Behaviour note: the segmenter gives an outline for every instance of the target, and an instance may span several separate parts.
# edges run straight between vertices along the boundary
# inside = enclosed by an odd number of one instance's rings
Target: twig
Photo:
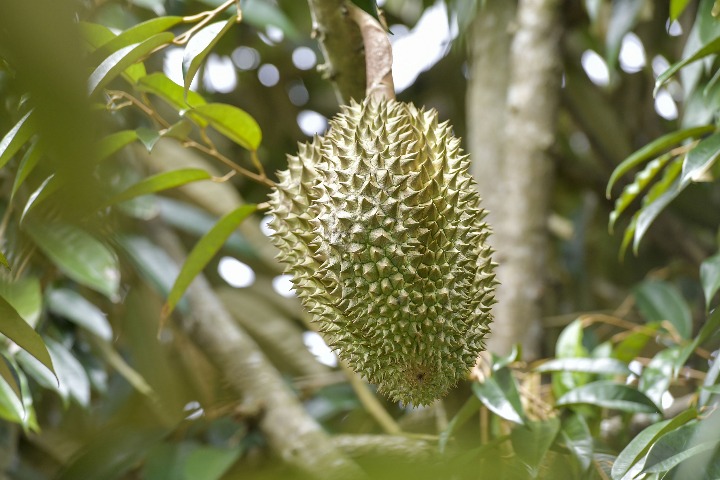
[[[237,6],[236,22],[240,22],[242,18],[241,10],[236,0],[228,0],[213,10],[202,12],[192,16],[187,16],[183,18],[183,23],[190,23],[199,20],[199,22],[187,31],[175,38],[172,43],[178,45],[185,44],[195,33],[201,29],[222,12],[235,3]]]
[[[381,427],[386,434],[399,434],[403,431],[394,419],[393,419],[370,390],[365,382],[342,361],[340,363],[342,368],[345,373],[348,380],[365,409],[376,421]]]

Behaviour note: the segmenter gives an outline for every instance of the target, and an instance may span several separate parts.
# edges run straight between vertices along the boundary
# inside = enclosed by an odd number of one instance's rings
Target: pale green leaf
[[[20,162],[13,183],[11,195],[11,200],[13,199],[17,191],[37,165],[43,153],[37,142],[34,142],[27,150]]]
[[[557,400],[556,406],[569,406],[582,404],[593,405],[599,407],[637,413],[661,413],[653,401],[641,392],[629,386],[616,383],[612,381],[598,381],[581,386],[568,392]]]
[[[236,22],[236,18],[233,17],[229,19],[213,23],[203,28],[190,38],[185,48],[183,55],[184,89],[188,92],[195,76],[206,58],[212,49],[222,37]]]
[[[507,369],[503,369],[488,377],[482,382],[473,382],[471,386],[473,392],[490,411],[502,418],[508,421],[522,425],[525,424],[524,413],[521,406],[518,401],[514,398],[517,394],[517,388],[512,377]],[[498,373],[507,371],[506,380],[508,376],[510,381],[503,381],[499,382]],[[506,387],[514,387],[514,395],[511,388]]]
[[[669,470],[681,463],[705,452],[716,448],[720,442],[720,438],[717,434],[717,421],[711,423],[710,418],[702,421],[688,423],[660,437],[650,449],[647,455],[643,472],[647,473],[664,472]]]
[[[53,362],[46,346],[39,334],[34,330],[4,298],[0,297],[0,318],[2,318],[2,322],[0,322],[0,332],[26,351],[38,360],[53,373],[55,373]]]
[[[199,94],[189,90],[186,95],[183,87],[175,83],[163,73],[153,73],[138,80],[137,89],[140,91],[153,94],[158,96],[179,112],[194,107],[206,104],[204,98]]]
[[[530,473],[532,478],[537,478],[543,461],[548,451],[554,442],[560,430],[561,424],[559,417],[552,417],[543,421],[528,421],[525,426],[516,427],[511,432],[510,436],[513,449],[519,460],[523,462]]]
[[[583,416],[577,413],[572,413],[563,419],[560,435],[564,444],[575,458],[584,470],[588,469],[593,459],[594,443],[593,438],[586,420]]]
[[[230,105],[217,103],[213,103],[195,107],[192,112],[207,120],[213,128],[239,145],[251,151],[256,151],[261,142],[262,138],[261,129],[253,117],[246,112],[236,107]]]
[[[20,397],[16,393],[10,384],[6,381],[4,377],[0,377],[0,418],[4,419],[8,421],[23,425],[26,417],[26,412]]]
[[[215,226],[200,239],[188,256],[169,294],[162,313],[164,319],[168,317],[190,284],[219,250],[236,228],[250,215],[257,209],[256,205],[243,205],[232,211],[220,219]]]
[[[533,369],[538,372],[566,371],[569,372],[581,372],[594,374],[617,375],[628,375],[631,373],[626,364],[618,360],[611,358],[584,358],[560,358],[547,361]]]
[[[40,282],[38,278],[33,276],[27,276],[13,281],[4,277],[0,277],[0,294],[18,313],[33,329],[37,325],[42,309],[42,298]]]
[[[106,206],[113,205],[140,196],[158,192],[178,187],[193,182],[212,179],[212,176],[206,171],[201,169],[191,168],[187,168],[160,173],[146,178],[114,196],[106,203]]]
[[[143,127],[141,127],[136,130],[138,138],[145,147],[148,153],[151,153],[155,145],[161,136],[157,130]]]
[[[695,181],[698,176],[709,169],[717,160],[720,155],[720,133],[715,133],[699,142],[687,155],[684,160],[680,182],[681,187],[688,185],[691,181]]]
[[[63,317],[92,333],[105,340],[112,340],[113,333],[110,325],[105,315],[98,307],[78,293],[72,290],[66,289],[53,289],[47,295],[47,305],[50,312],[58,316]]]
[[[0,141],[0,168],[4,167],[8,162],[31,137],[35,132],[36,128],[34,118],[32,115],[33,111],[30,111],[22,117]]]
[[[65,385],[70,397],[83,407],[89,406],[90,396],[90,382],[84,369],[78,360],[74,357],[70,351],[61,344],[47,337],[46,342],[54,363],[59,382]]]
[[[169,32],[164,32],[155,35],[140,43],[133,44],[122,48],[108,56],[92,73],[88,81],[88,94],[92,95],[111,81],[126,69],[135,63],[140,61],[157,49],[162,46],[170,43],[174,38],[173,34]]]
[[[690,0],[670,0],[670,17],[671,21],[677,20],[682,13],[685,9]]]
[[[74,226],[44,221],[33,221],[25,223],[25,230],[37,245],[68,277],[105,295],[113,301],[118,298],[118,293],[120,276],[118,262],[113,252],[104,244],[86,232]]]
[[[163,17],[156,17],[131,27],[101,45],[93,55],[90,64],[94,65],[112,53],[124,47],[142,42],[152,36],[167,30],[182,22],[182,17],[176,16],[165,16]]]
[[[223,475],[237,460],[242,452],[241,448],[237,447],[229,449],[207,446],[202,446],[192,451],[187,457],[185,461],[184,471],[186,480],[187,479],[219,480]]]

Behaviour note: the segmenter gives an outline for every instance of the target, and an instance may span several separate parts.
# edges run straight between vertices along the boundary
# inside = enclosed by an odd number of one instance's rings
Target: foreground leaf
[[[537,477],[544,458],[558,434],[561,424],[560,420],[556,416],[543,421],[531,422],[527,422],[526,426],[514,428],[510,434],[513,449],[521,461],[524,463],[531,473],[532,479]]]
[[[30,138],[35,131],[35,126],[34,117],[31,116],[34,111],[30,111],[22,117],[0,141],[0,168],[4,167],[8,162]]]
[[[648,473],[658,473],[668,471],[682,462],[715,448],[720,444],[720,438],[717,434],[717,421],[713,422],[711,417],[702,421],[689,423],[669,432],[657,440],[648,453],[643,472]]]
[[[256,205],[243,205],[224,216],[217,223],[207,234],[200,239],[188,256],[169,294],[162,311],[162,318],[168,317],[190,284],[219,250],[227,239],[240,224],[257,209]]]
[[[561,437],[565,445],[576,459],[584,471],[588,469],[593,459],[594,441],[588,425],[584,417],[578,413],[574,413],[564,419],[562,423],[562,428],[560,432]]]
[[[25,230],[37,245],[64,273],[74,280],[103,294],[113,301],[117,298],[120,278],[118,261],[113,252],[104,244],[86,232],[76,227],[58,223],[49,223],[45,221],[33,221],[25,224]]]
[[[636,413],[661,413],[653,401],[640,391],[626,385],[616,383],[612,381],[599,381],[582,386],[570,391],[557,400],[556,406],[568,406],[582,404],[594,405],[600,407]]]
[[[52,360],[45,344],[40,336],[18,313],[4,298],[0,297],[0,317],[2,320],[0,323],[0,332],[26,351],[38,360],[52,372],[55,373]]]
[[[720,51],[720,37],[718,37],[703,46],[689,56],[674,64],[664,72],[657,77],[653,92],[653,96],[656,96],[659,89],[673,76],[681,69],[687,65]]]

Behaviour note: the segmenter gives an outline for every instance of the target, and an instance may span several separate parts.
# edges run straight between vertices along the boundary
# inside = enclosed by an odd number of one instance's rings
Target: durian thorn
[[[350,16],[360,29],[364,44],[366,67],[366,96],[380,100],[385,99],[395,99],[395,93],[392,75],[392,48],[385,30],[377,20],[360,8],[351,3],[347,3]]]

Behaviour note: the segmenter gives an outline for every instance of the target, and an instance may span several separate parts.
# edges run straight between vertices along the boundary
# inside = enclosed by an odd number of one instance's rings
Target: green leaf
[[[113,334],[112,329],[104,314],[99,308],[75,291],[67,289],[53,289],[47,295],[47,303],[49,311],[54,314],[65,318],[101,338],[109,341],[112,340]]]
[[[670,0],[670,17],[671,21],[677,20],[682,13],[685,9],[690,0]]]
[[[90,384],[86,372],[78,360],[74,357],[70,351],[61,344],[47,337],[46,343],[53,360],[59,382],[64,385],[68,392],[70,397],[78,402],[78,404],[84,407],[88,407],[90,400]]]
[[[41,203],[59,189],[60,183],[57,179],[54,174],[44,180],[36,190],[30,194],[22,212],[19,220],[21,224],[24,223],[26,217],[31,210]]]
[[[138,138],[144,145],[148,153],[151,153],[154,147],[157,142],[161,137],[160,133],[153,129],[145,128],[146,127],[141,127],[136,130]]]
[[[151,93],[158,96],[179,112],[186,110],[191,107],[195,107],[207,104],[202,96],[196,92],[190,91],[185,94],[184,88],[174,82],[163,73],[153,73],[138,80],[137,89],[142,92]]]
[[[556,417],[552,417],[546,420],[527,422],[525,426],[517,427],[512,430],[510,435],[513,448],[519,459],[527,466],[532,478],[537,478],[544,458],[558,434],[561,424],[560,419]]]
[[[133,44],[125,47],[109,55],[92,73],[88,81],[88,92],[91,96],[106,85],[130,66],[140,61],[158,48],[171,42],[174,38],[173,34],[169,32],[163,32],[155,35],[140,43]]]
[[[632,467],[645,456],[657,439],[669,432],[674,430],[691,420],[697,417],[697,411],[694,409],[690,409],[683,412],[674,418],[656,423],[649,426],[643,430],[633,438],[617,457],[612,469],[612,480],[621,480]]]
[[[0,276],[0,295],[17,311],[21,318],[33,328],[37,325],[42,309],[42,299],[40,282],[37,277],[27,276],[14,281]]]
[[[720,155],[720,133],[715,133],[699,142],[687,155],[684,162],[680,182],[683,187],[687,185],[701,174],[711,168]]]
[[[662,350],[655,355],[648,365],[644,368],[639,380],[638,389],[645,394],[658,406],[662,406],[662,397],[668,389],[672,380],[676,377],[677,372],[675,366],[681,353],[681,349],[677,347],[670,347]]]
[[[103,25],[90,22],[81,21],[79,23],[80,31],[83,37],[88,43],[92,49],[96,49],[107,43],[117,36],[116,34],[107,27]]]
[[[0,377],[4,380],[14,393],[18,399],[22,400],[22,394],[17,382],[16,378],[17,370],[12,368],[7,359],[4,355],[0,355]],[[21,350],[19,353],[24,351]]]
[[[198,242],[188,256],[168,296],[162,312],[163,319],[168,317],[194,278],[204,269],[207,264],[223,245],[227,239],[240,224],[257,209],[257,205],[244,205],[237,208],[220,219],[214,227],[204,236]]]
[[[10,265],[5,255],[1,252],[0,253],[0,265],[4,266],[8,271],[11,271],[12,270]]]
[[[25,409],[21,400],[15,392],[11,385],[6,381],[4,377],[0,377],[0,417],[8,421],[22,425],[25,423],[26,413]]]
[[[682,462],[702,453],[716,448],[720,442],[720,438],[717,434],[717,421],[713,422],[709,419],[689,423],[667,433],[657,440],[648,452],[643,473],[651,473],[668,471]]]
[[[581,404],[586,404],[606,408],[636,413],[661,413],[653,401],[640,391],[626,385],[618,384],[612,381],[600,381],[587,384],[570,391],[557,400],[556,406],[569,406]]]
[[[38,146],[38,142],[33,142],[21,160],[19,164],[17,172],[14,179],[11,195],[11,200],[13,199],[17,191],[37,165],[43,152]]]
[[[213,48],[227,31],[236,23],[236,16],[232,18],[218,22],[213,23],[203,28],[190,38],[185,48],[183,55],[184,89],[187,93],[194,78],[205,59]]]
[[[677,288],[666,282],[655,280],[648,280],[643,282],[633,290],[637,306],[647,322],[656,322],[669,321],[682,338],[689,339],[692,335],[692,318],[690,309]]]
[[[184,470],[185,478],[190,479],[219,480],[223,475],[237,460],[242,452],[240,447],[228,449],[207,446],[203,446],[192,451],[186,458]]]
[[[101,59],[122,48],[135,44],[140,43],[152,36],[167,30],[182,22],[182,17],[176,16],[166,16],[164,17],[157,17],[138,24],[131,27],[104,43],[94,52],[93,57],[90,61],[91,66],[97,64]]]
[[[104,244],[83,230],[69,225],[38,220],[25,223],[25,230],[41,250],[70,278],[103,294],[113,301],[118,298],[118,293],[120,276],[118,262],[113,252]]]
[[[294,40],[299,40],[301,36],[292,20],[275,4],[261,0],[245,0],[243,3],[243,22],[263,30],[269,25],[275,26],[281,29],[287,38]]]
[[[633,240],[633,252],[637,254],[641,240],[651,225],[664,208],[672,202],[682,191],[684,187],[681,186],[679,181],[674,181],[664,193],[651,203],[641,209],[638,214],[636,227]]]
[[[47,367],[51,372],[55,373],[52,360],[45,344],[40,336],[19,314],[4,298],[0,297],[0,316],[3,320],[0,323],[0,332],[21,347]]]
[[[65,384],[60,382],[44,365],[25,351],[20,351],[16,354],[15,358],[24,371],[36,381],[43,388],[57,392],[62,400],[64,405],[68,405],[69,393]]]
[[[631,155],[615,168],[608,183],[606,190],[606,196],[610,198],[612,188],[618,179],[642,163],[661,154],[671,147],[688,138],[695,138],[714,131],[714,127],[709,125],[681,130],[669,133],[651,142]]]
[[[0,168],[4,167],[8,162],[31,137],[35,133],[36,127],[32,110],[22,117],[0,141]]]
[[[212,176],[206,171],[201,169],[191,168],[187,168],[160,173],[146,178],[114,196],[105,203],[104,207],[116,204],[136,197],[174,188],[193,182],[212,179]]]
[[[567,448],[576,459],[585,472],[589,468],[593,458],[594,445],[594,441],[588,425],[585,419],[582,415],[576,413],[572,413],[563,420],[560,433],[562,440]]]
[[[566,327],[561,333],[556,343],[556,358],[560,359],[567,358],[578,358],[587,357],[588,353],[582,344],[583,336],[583,328],[582,323],[578,318]],[[553,391],[556,397],[560,397],[566,392],[589,381],[589,376],[583,373],[563,372],[558,372],[552,376]]]
[[[623,37],[636,25],[645,0],[614,0],[612,3],[612,9],[607,28],[606,41],[606,48],[608,65],[611,70],[615,69]]]
[[[704,294],[706,310],[709,310],[712,299],[720,288],[720,253],[715,254],[715,255],[704,260],[700,267],[700,279]]]
[[[178,140],[183,141],[187,140],[192,129],[193,128],[192,123],[185,119],[182,119],[171,126],[167,129],[160,132],[162,137],[174,138]],[[203,126],[206,122],[202,121]]]
[[[195,107],[192,112],[207,120],[213,128],[233,141],[244,148],[252,151],[256,151],[262,140],[262,133],[260,128],[255,119],[246,112],[236,107],[230,105],[217,103],[214,103]]]
[[[555,359],[545,362],[534,369],[537,372],[551,372],[556,371],[579,372],[594,374],[617,375],[628,375],[631,373],[626,364],[618,360],[611,358],[584,358],[563,358]]]
[[[689,56],[674,64],[667,70],[657,77],[653,92],[653,96],[657,95],[658,90],[681,69],[687,65],[713,54],[720,52],[720,36],[707,43]]]
[[[628,363],[638,357],[650,339],[655,338],[660,327],[658,323],[652,324],[652,323],[644,326],[642,330],[629,333],[614,349],[612,356],[624,363]]]
[[[439,449],[441,453],[444,453],[448,442],[453,433],[462,426],[479,410],[481,403],[477,396],[471,396],[465,403],[457,413],[450,421],[445,429],[440,433],[439,440]]]
[[[710,365],[707,373],[703,382],[703,388],[711,387],[715,385],[720,375],[720,356],[716,356]],[[699,392],[698,405],[701,406],[707,406],[711,400],[712,392],[705,390]]]
[[[109,157],[131,143],[138,139],[138,133],[134,130],[123,130],[111,134],[101,139],[98,143],[96,147],[98,158],[97,156],[98,161]]]
[[[473,392],[490,411],[502,418],[508,421],[523,425],[525,424],[524,414],[520,405],[513,398],[512,388],[514,387],[515,391],[515,395],[517,395],[517,388],[514,383],[514,380],[507,369],[503,369],[488,377],[482,382],[473,382],[472,387]],[[502,385],[498,380],[498,373],[507,371],[510,382],[502,382],[506,385]]]

